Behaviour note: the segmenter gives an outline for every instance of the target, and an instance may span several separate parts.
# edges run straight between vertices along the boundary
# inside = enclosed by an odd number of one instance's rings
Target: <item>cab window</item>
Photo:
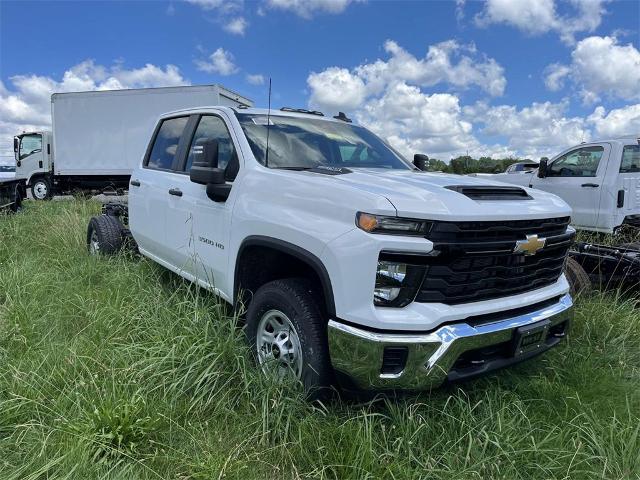
[[[22,159],[34,153],[41,152],[42,150],[42,138],[40,134],[31,134],[22,136],[20,143],[19,155],[19,159]]]
[[[620,173],[633,173],[640,172],[640,145],[626,145],[623,149],[622,162],[621,164]]]
[[[555,160],[550,166],[548,176],[561,177],[596,177],[599,164],[603,155],[604,149],[602,146],[592,146],[590,147],[585,147],[569,152]]]
[[[194,161],[198,161],[203,152],[203,144],[212,140],[218,141],[218,168],[225,169],[225,177],[227,181],[233,181],[238,172],[239,166],[237,154],[232,140],[228,130],[224,122],[220,117],[209,115],[205,115],[200,119],[191,143],[184,171],[189,172]]]
[[[171,169],[178,149],[180,139],[188,121],[188,117],[181,117],[164,120],[162,123],[155,137],[153,146],[149,155],[146,166],[150,168],[157,169],[167,170]]]

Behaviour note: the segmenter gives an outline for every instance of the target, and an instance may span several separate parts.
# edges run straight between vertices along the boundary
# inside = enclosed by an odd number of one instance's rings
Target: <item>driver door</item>
[[[531,186],[557,195],[568,203],[573,210],[572,219],[572,224],[581,227],[597,227],[598,223],[600,202],[604,181],[605,174],[610,152],[610,144],[584,144],[565,153],[551,161],[545,179],[534,176],[531,180]]]

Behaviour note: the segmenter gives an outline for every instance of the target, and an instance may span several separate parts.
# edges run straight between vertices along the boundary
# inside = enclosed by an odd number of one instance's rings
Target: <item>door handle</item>
[[[130,183],[131,186],[140,187],[141,185],[140,181],[136,180],[131,180]]]
[[[599,184],[590,183],[586,183],[581,185],[583,187],[590,187],[595,188],[599,187]]]
[[[169,194],[172,195],[180,197],[183,195],[182,191],[176,188],[173,188],[169,190]]]

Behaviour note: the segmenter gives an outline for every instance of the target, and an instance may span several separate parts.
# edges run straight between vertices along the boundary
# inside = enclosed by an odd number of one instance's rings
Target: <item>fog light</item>
[[[412,265],[403,263],[381,260],[378,263],[376,275],[376,281],[374,291],[374,303],[376,306],[399,307],[403,307],[412,302],[415,297],[423,279],[426,267],[421,265]]]

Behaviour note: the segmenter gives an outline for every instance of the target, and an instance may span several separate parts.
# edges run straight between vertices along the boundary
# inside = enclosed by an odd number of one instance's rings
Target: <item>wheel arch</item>
[[[330,277],[328,272],[322,261],[315,255],[307,250],[296,245],[280,239],[264,236],[256,235],[245,238],[239,247],[235,262],[233,285],[233,299],[234,305],[238,304],[241,282],[243,275],[243,265],[247,256],[246,254],[252,249],[256,249],[264,251],[273,251],[285,256],[292,257],[302,264],[309,268],[315,275],[319,281],[323,296],[324,305],[329,316],[335,316],[336,314],[334,295]]]

